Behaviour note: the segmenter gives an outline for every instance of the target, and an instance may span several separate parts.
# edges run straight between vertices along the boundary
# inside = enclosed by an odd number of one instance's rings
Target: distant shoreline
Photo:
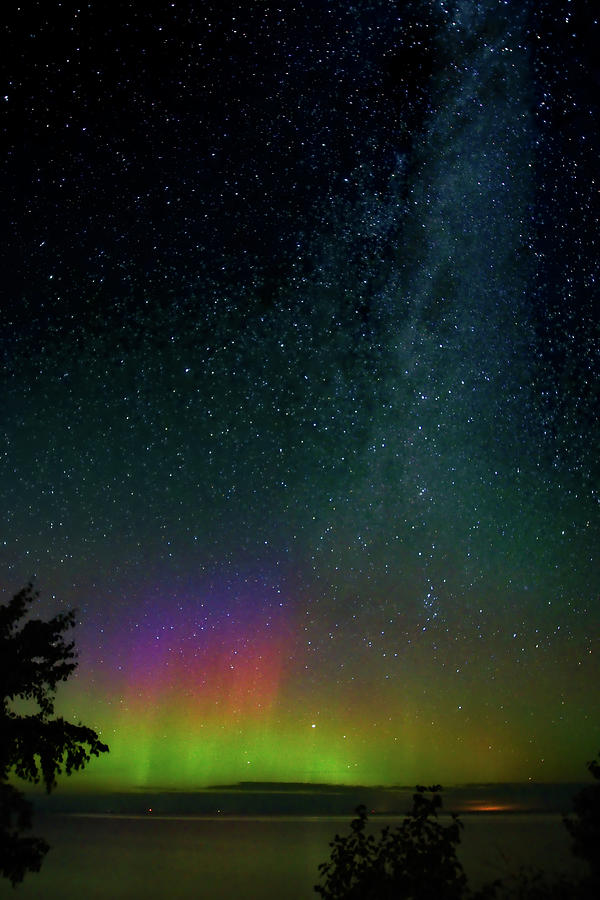
[[[351,817],[340,813],[335,814],[323,813],[288,813],[284,812],[262,813],[208,813],[204,814],[177,812],[114,812],[47,810],[40,815],[56,818],[103,820],[191,821],[212,822],[258,821],[262,822],[277,821],[329,821],[349,824]],[[438,815],[441,820],[450,819],[453,813],[466,820],[501,818],[518,818],[537,817],[561,819],[563,815],[561,811],[541,809],[508,809],[504,810],[444,810]],[[369,815],[369,823],[376,824],[383,822],[401,822],[407,814],[399,812],[376,812]]]
[[[33,792],[29,795],[38,812],[129,815],[224,817],[231,816],[307,816],[352,818],[358,804],[365,804],[370,816],[385,817],[405,815],[411,804],[414,787],[378,787],[291,783],[246,783],[209,787],[191,791],[180,791],[157,787],[126,792],[80,793],[59,790],[51,795]],[[440,814],[456,813],[461,816],[542,814],[547,813],[565,814],[570,812],[574,795],[583,787],[583,783],[561,783],[557,784],[491,784],[454,786],[442,790],[443,807]]]

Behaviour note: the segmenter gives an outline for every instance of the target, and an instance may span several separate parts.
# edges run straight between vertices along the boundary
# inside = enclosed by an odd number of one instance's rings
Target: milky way
[[[20,149],[18,83],[7,94],[24,201],[12,224],[24,259],[25,279],[8,284],[20,299],[2,309],[4,596],[33,579],[41,591],[40,614],[76,605],[79,673],[60,693],[62,713],[98,728],[112,751],[76,780],[77,787],[194,786],[237,780],[306,780],[370,784],[578,779],[598,745],[598,569],[597,272],[599,72],[591,61],[599,24],[585,2],[524,3],[440,2],[342,3],[171,5],[155,14],[130,1],[115,12],[38,10],[24,43],[25,143]]]

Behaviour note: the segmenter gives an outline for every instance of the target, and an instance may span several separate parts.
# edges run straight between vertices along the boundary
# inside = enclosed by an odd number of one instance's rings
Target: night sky
[[[598,14],[594,0],[525,3],[506,0],[165,2],[156,10],[134,0],[109,7],[95,0],[85,5],[28,3],[26,18],[6,28],[15,57],[5,63],[3,98],[9,143],[2,180],[13,188],[2,308],[1,467],[3,598],[33,579],[42,594],[34,612],[42,616],[76,605],[79,672],[59,693],[59,712],[98,729],[112,750],[71,781],[79,789],[182,788],[255,779],[382,784],[579,780],[600,745],[597,639],[600,627],[598,357],[600,83]]]

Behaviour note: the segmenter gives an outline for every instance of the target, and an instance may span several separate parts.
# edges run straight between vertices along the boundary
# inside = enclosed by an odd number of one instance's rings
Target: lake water
[[[329,857],[329,842],[337,832],[348,833],[348,817],[207,818],[89,816],[69,815],[37,815],[33,832],[46,838],[52,847],[39,874],[29,874],[15,893],[8,882],[0,883],[0,896],[24,900],[82,900],[163,900],[203,900],[274,900],[305,900],[316,895],[311,888],[318,880],[318,864]],[[569,852],[569,839],[558,815],[543,814],[503,815],[462,816],[464,827],[460,855],[472,886],[509,874],[523,864],[534,864],[548,871],[573,871],[574,863]],[[400,819],[373,819],[371,829],[377,834],[384,824],[398,825]]]

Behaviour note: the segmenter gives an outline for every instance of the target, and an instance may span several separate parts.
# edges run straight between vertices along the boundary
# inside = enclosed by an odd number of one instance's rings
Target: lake
[[[43,900],[154,900],[188,900],[206,898],[213,900],[274,900],[305,900],[316,895],[311,888],[318,880],[317,865],[329,857],[328,844],[336,832],[347,833],[349,817],[181,817],[70,815],[36,815],[34,834],[45,837],[52,846],[39,874],[29,874],[15,893],[8,882],[0,882],[0,897]],[[472,886],[509,874],[523,864],[535,864],[549,871],[575,871],[569,851],[569,839],[558,814],[483,814],[461,816],[464,826],[460,855]],[[370,827],[376,834],[384,824],[399,825],[400,818],[374,818]]]

